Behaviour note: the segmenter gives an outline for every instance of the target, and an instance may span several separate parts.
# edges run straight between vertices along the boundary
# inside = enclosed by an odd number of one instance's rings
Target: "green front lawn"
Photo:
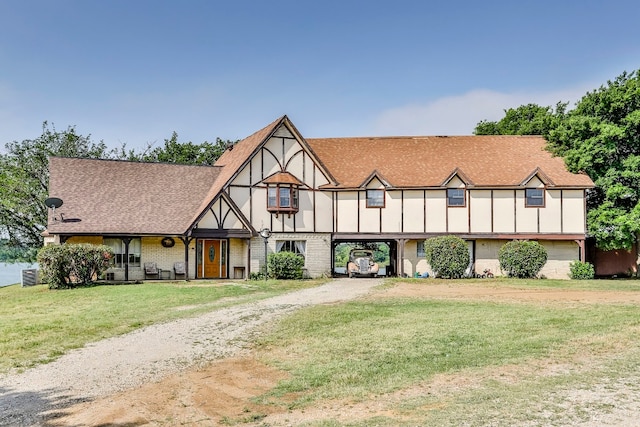
[[[233,281],[152,282],[134,285],[109,285],[63,290],[49,290],[45,285],[26,288],[15,286],[0,288],[0,374],[14,368],[23,368],[55,359],[70,349],[81,347],[87,343],[127,332],[151,324],[194,315],[220,307],[268,297],[294,290],[317,285],[323,281],[310,280],[306,281]]]

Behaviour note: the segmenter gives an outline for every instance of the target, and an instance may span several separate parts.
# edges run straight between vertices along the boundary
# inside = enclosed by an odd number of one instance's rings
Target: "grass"
[[[630,389],[637,395],[640,388],[640,351],[635,344],[640,330],[640,306],[631,304],[546,304],[542,302],[494,302],[462,300],[435,300],[423,298],[388,298],[354,302],[328,307],[313,307],[297,312],[280,323],[277,329],[259,341],[258,352],[263,360],[289,373],[290,377],[260,399],[290,410],[321,407],[329,402],[366,402],[404,391],[411,396],[396,402],[382,415],[372,415],[343,425],[330,416],[307,424],[312,426],[487,425],[566,425],[588,420],[594,411],[609,412],[612,406],[605,402],[598,405],[590,400],[567,403],[568,391],[593,389],[603,384],[613,386],[631,376]],[[520,280],[444,281],[451,286],[507,286],[515,289],[537,287],[571,290],[611,290],[640,291],[640,282]],[[439,377],[469,385],[449,390],[446,386],[432,390],[428,386]],[[545,374],[545,368],[563,367],[552,374]]]
[[[0,288],[0,373],[6,372],[14,368],[21,369],[56,359],[70,349],[81,347],[87,343],[127,332],[151,324],[194,315],[220,307],[264,298],[305,287],[315,286],[322,281],[302,281],[194,282],[150,282],[134,285],[97,286],[67,290],[49,290],[45,285],[26,288],[15,286]]]
[[[640,408],[640,349],[636,343],[640,328],[640,304],[634,303],[577,302],[518,300],[512,293],[509,300],[437,299],[426,297],[379,297],[345,303],[304,308],[281,320],[273,329],[264,332],[256,343],[255,352],[261,360],[288,373],[288,378],[257,400],[283,412],[338,407],[338,412],[352,417],[347,421],[327,409],[319,419],[309,421],[306,426],[403,426],[426,425],[453,426],[533,426],[574,425],[599,419],[619,407]],[[153,323],[196,314],[222,306],[262,298],[302,287],[315,286],[319,281],[292,282],[158,283],[124,286],[102,286],[64,291],[50,291],[44,287],[0,289],[0,366],[4,371],[50,360],[76,346]],[[454,288],[483,287],[572,291],[640,292],[640,281],[515,280],[499,278],[455,281],[414,279],[394,279],[387,281],[386,288],[408,281],[429,286],[439,284]],[[227,425],[242,425],[269,420],[245,415],[223,420]]]

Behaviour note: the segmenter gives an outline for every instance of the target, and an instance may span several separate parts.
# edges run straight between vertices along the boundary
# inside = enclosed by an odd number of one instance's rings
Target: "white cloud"
[[[543,106],[554,106],[558,102],[569,102],[569,109],[589,90],[595,86],[586,84],[583,86],[557,91],[534,93],[520,92],[506,93],[480,89],[471,91],[461,95],[444,97],[424,104],[413,104],[402,106],[384,111],[375,119],[376,134],[381,135],[469,135],[481,120],[495,121],[504,117],[504,110],[531,103]]]

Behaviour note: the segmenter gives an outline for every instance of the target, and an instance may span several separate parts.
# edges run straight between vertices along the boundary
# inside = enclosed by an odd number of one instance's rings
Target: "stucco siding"
[[[382,231],[389,233],[402,231],[402,211],[403,207],[402,194],[400,191],[386,191],[386,208],[382,210]]]
[[[333,231],[333,222],[331,193],[315,192],[315,231],[329,233]]]
[[[525,194],[524,190],[518,190],[516,193],[516,225],[517,227],[516,232],[523,233],[538,233],[538,210],[541,208],[529,207],[525,207]]]
[[[583,194],[583,190],[563,190],[563,213],[562,217],[563,221],[563,232],[568,233],[585,233],[585,208]]]
[[[427,190],[425,203],[426,205],[426,232],[447,232],[447,219],[446,215],[447,205],[446,191],[442,190]]]
[[[360,197],[358,203],[358,210],[353,212],[352,215],[357,218],[359,217],[359,225],[351,229],[343,231],[356,232],[361,232],[368,233],[380,231],[380,226],[381,208],[367,208],[366,192],[360,192]],[[385,194],[385,203],[388,203],[388,198]]]
[[[469,226],[468,207],[447,207],[447,231],[451,233],[464,233],[469,231]]]
[[[404,224],[403,232],[423,232],[425,224],[425,211],[424,192],[420,190],[408,190],[403,192],[403,203],[404,209],[402,217]]]
[[[494,219],[493,228],[494,232],[515,232],[514,225],[514,201],[513,190],[493,190],[493,214],[494,212],[493,221]]]
[[[336,232],[355,232],[358,228],[358,201],[357,192],[343,192],[341,193],[337,193],[337,223]],[[378,208],[373,210],[378,211]]]
[[[558,233],[562,232],[562,191],[558,190],[547,190],[545,198],[545,207],[539,209],[540,233]]]
[[[469,192],[469,196],[471,227],[470,232],[483,233],[491,232],[492,228],[492,205],[491,190],[473,190]]]

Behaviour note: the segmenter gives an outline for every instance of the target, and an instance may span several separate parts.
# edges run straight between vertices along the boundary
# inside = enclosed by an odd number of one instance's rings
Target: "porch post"
[[[125,257],[124,261],[125,273],[125,281],[129,281],[129,246],[132,239],[129,237],[123,237],[122,240],[125,246]]]
[[[577,245],[578,243],[579,249],[579,261],[584,262],[586,261],[586,255],[585,240],[583,239],[579,240],[576,240]]]
[[[185,247],[184,253],[185,267],[185,280],[188,281],[190,280],[189,271],[189,246],[190,242],[194,239],[191,236],[191,238],[187,236],[182,236],[184,237],[180,237],[180,239],[183,243]]]
[[[246,271],[246,275],[245,280],[249,280],[251,273],[251,238],[245,239],[245,241],[247,246]]]
[[[398,277],[404,277],[404,257],[405,245],[406,239],[399,239],[397,240],[398,244],[398,257],[397,255],[398,260],[397,261],[399,265],[398,266]]]

